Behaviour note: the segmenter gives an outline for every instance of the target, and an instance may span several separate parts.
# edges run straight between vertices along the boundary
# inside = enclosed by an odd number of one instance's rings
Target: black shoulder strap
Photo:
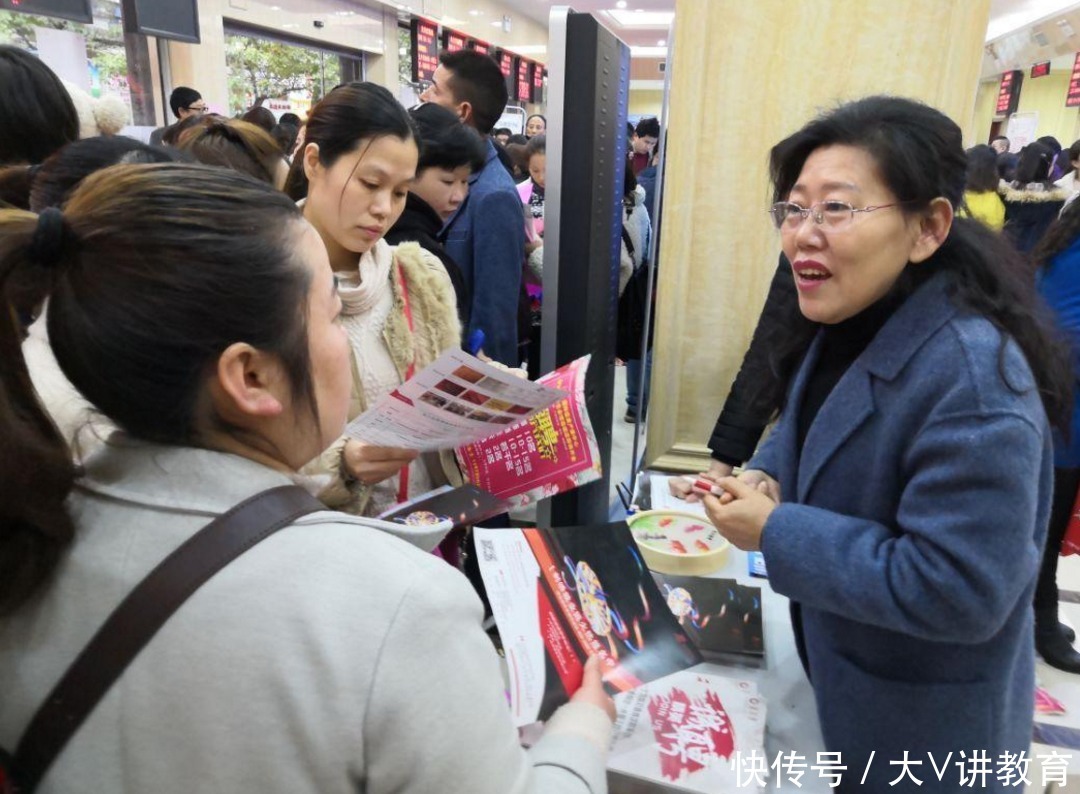
[[[626,246],[630,257],[633,259],[635,252],[635,247],[624,224],[621,228],[621,233],[622,239]]]
[[[244,501],[200,530],[154,568],[111,614],[65,673],[32,719],[16,749],[8,772],[13,792],[29,794],[35,790],[47,770],[110,687],[169,617],[203,584],[227,564],[270,535],[304,515],[326,508],[300,486],[288,485],[267,490]]]

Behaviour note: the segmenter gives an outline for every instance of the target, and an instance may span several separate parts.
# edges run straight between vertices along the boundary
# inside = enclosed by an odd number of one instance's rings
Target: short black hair
[[[417,167],[417,174],[429,168],[435,167],[451,170],[467,165],[473,173],[483,168],[487,154],[483,139],[477,131],[463,124],[455,112],[434,103],[426,103],[408,110],[419,135],[420,141],[420,154]]]
[[[499,127],[493,129],[491,133],[493,136],[497,136],[501,134],[512,135],[512,130],[506,127]]]
[[[200,93],[194,89],[182,86],[174,89],[170,95],[169,101],[170,107],[174,115],[179,119],[181,110],[189,108],[194,102],[198,101],[203,98]]]
[[[654,117],[640,119],[635,129],[635,133],[639,138],[649,136],[659,139],[660,133],[660,127],[658,119]]]
[[[291,112],[286,112],[280,116],[279,121],[280,124],[293,124],[298,127],[302,126],[302,120],[298,114]]]
[[[998,188],[999,179],[997,171],[997,153],[991,146],[983,144],[969,148],[966,152],[967,163],[966,172],[966,189],[975,192],[983,192],[994,191]]]
[[[1009,143],[1008,137],[1003,135],[996,135],[991,139],[990,144],[999,140],[1003,140]]]
[[[536,154],[546,154],[546,135],[540,134],[530,138],[526,145],[525,154],[527,160]]]
[[[488,134],[502,115],[508,100],[508,93],[505,78],[497,62],[490,56],[471,50],[460,50],[452,52],[443,51],[440,55],[440,63],[453,74],[447,87],[458,102],[468,102],[472,108],[472,124],[483,135]]]

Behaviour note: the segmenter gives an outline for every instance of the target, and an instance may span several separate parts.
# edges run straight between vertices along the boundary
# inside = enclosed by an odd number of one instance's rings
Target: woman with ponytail
[[[774,146],[770,160],[775,202],[770,210],[798,292],[798,305],[812,339],[788,339],[791,355],[779,371],[787,397],[777,426],[738,479],[720,479],[725,497],[703,497],[712,522],[739,548],[762,550],[773,589],[790,598],[797,646],[815,693],[824,742],[873,791],[886,791],[897,782],[896,764],[909,758],[943,758],[973,747],[993,758],[1028,752],[1034,687],[1032,599],[1046,535],[1052,486],[1051,424],[1065,430],[1072,408],[1067,354],[1039,310],[1014,249],[975,220],[954,217],[965,188],[965,159],[960,128],[938,111],[908,99],[873,97],[839,106]],[[944,776],[920,775],[924,791],[956,791],[960,781],[950,769]],[[986,787],[1004,789],[1000,777]]]
[[[332,443],[342,431],[350,401],[349,341],[340,323],[341,301],[322,240],[291,200],[267,185],[226,170],[193,165],[118,165],[87,178],[60,210],[0,211],[0,286],[5,302],[49,300],[48,332],[60,368],[76,389],[120,430],[77,468],[30,385],[11,313],[0,324],[0,617],[0,747],[13,750],[55,683],[117,604],[162,560],[214,519],[257,494],[295,481],[298,469]],[[464,576],[392,533],[405,527],[323,510],[296,520],[220,570],[186,600],[129,664],[43,776],[38,792],[189,791],[332,792],[601,792],[613,709],[594,661],[586,667],[583,686],[528,753],[521,748],[507,707],[497,656],[481,626],[482,608]]]

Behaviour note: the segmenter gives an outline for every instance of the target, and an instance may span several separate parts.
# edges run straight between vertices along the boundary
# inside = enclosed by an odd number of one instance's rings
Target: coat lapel
[[[930,337],[957,312],[948,295],[948,275],[940,272],[920,286],[896,311],[839,381],[821,407],[806,436],[796,475],[798,502],[805,502],[824,466],[875,412],[873,380],[894,380]],[[792,421],[786,423],[791,434],[789,450],[797,449],[797,414],[809,377],[820,353],[821,340],[819,336],[801,369],[789,405]]]

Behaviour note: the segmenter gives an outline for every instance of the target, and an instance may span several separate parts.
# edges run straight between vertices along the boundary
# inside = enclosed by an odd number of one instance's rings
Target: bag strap
[[[29,794],[35,790],[47,770],[111,686],[170,616],[203,584],[226,565],[265,538],[304,515],[327,508],[298,485],[287,485],[270,489],[245,500],[204,527],[156,566],[120,603],[67,670],[32,719],[16,748],[9,772],[14,793]]]
[[[625,224],[621,228],[621,233],[622,239],[628,250],[629,255],[632,261],[635,254],[635,249],[629,233],[625,227]]]

